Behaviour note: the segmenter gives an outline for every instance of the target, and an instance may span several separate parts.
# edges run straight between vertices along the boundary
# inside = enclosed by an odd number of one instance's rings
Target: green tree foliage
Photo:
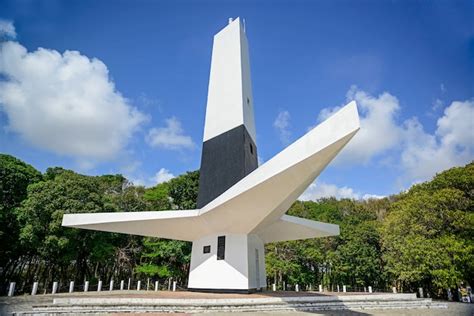
[[[383,199],[362,201],[328,198],[317,201],[295,202],[287,214],[314,220],[340,225],[340,236],[266,244],[266,267],[268,284],[275,283],[281,289],[284,282],[289,290],[299,283],[301,288],[321,284],[330,289],[343,284],[358,290],[369,285],[380,290],[396,285],[402,291],[413,291],[420,286],[435,296],[442,296],[446,289],[456,287],[463,282],[473,285],[474,280],[474,162],[464,167],[453,168],[438,175],[431,181],[415,185],[409,191]],[[131,185],[122,175],[86,176],[58,167],[50,168],[42,175],[31,166],[11,156],[0,154],[0,263],[1,291],[9,281],[16,281],[19,291],[29,291],[25,285],[31,285],[34,280],[49,288],[52,281],[58,281],[63,284],[74,278],[79,285],[84,281],[136,278],[173,279],[184,285],[189,271],[191,243],[61,227],[63,214],[72,213],[157,211],[195,209],[199,182],[199,171],[190,172],[151,188]]]
[[[174,278],[182,281],[186,280],[189,268],[191,248],[191,243],[182,241],[178,241],[155,238],[145,238],[143,242],[143,250],[140,263],[136,268],[136,272],[147,277],[162,278],[174,277]],[[175,209],[192,209],[196,208],[199,180],[199,171],[189,172],[185,174],[146,190],[144,197],[152,206],[156,211]]]
[[[169,182],[165,182],[159,184],[154,187],[147,189],[144,194],[144,199],[149,203],[152,210],[157,211],[168,210],[172,209],[172,200],[169,194]]]
[[[177,209],[186,210],[195,209],[196,207],[198,191],[199,183],[199,171],[192,172],[188,172],[185,174],[177,177],[170,180],[168,189],[169,195],[172,200],[172,205]]]
[[[95,269],[114,261],[115,247],[121,238],[114,234],[65,228],[61,226],[63,214],[74,213],[91,213],[111,211],[116,211],[125,206],[131,204],[128,189],[116,193],[117,183],[123,181],[122,176],[114,176],[90,177],[77,174],[71,171],[57,168],[47,170],[45,177],[49,181],[44,181],[33,184],[28,187],[28,196],[16,210],[18,220],[21,225],[20,236],[20,242],[26,251],[27,255],[34,260],[40,260],[45,263],[42,271],[37,271],[46,279],[59,273],[70,273],[67,268],[71,262],[75,262],[76,280],[81,281],[85,276],[93,274],[90,268],[91,264]]]
[[[12,264],[23,252],[18,242],[20,229],[14,210],[27,196],[27,186],[42,180],[42,174],[31,166],[10,155],[0,154],[0,267],[7,267],[9,263]]]
[[[455,288],[463,281],[473,284],[474,260],[474,212],[473,203],[474,181],[474,163],[462,168],[454,168],[437,175],[432,181],[414,186],[407,192],[399,196],[397,201],[391,205],[389,212],[383,224],[382,232],[383,257],[386,262],[386,267],[391,279],[400,287],[409,290],[414,290],[417,286],[422,286],[439,295],[441,289]]]
[[[284,280],[288,284],[322,284],[328,288],[344,284],[362,288],[369,285],[384,287],[383,269],[380,249],[378,228],[381,224],[377,217],[385,203],[377,201],[358,202],[346,199],[338,201],[333,199],[323,199],[318,202],[296,202],[290,209],[288,214],[313,220],[340,224],[341,236],[280,243],[267,245],[267,272],[269,276],[273,276],[271,281],[281,287]]]

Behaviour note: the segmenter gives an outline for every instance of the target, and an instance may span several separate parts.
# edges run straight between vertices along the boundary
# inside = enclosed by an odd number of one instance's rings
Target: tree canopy
[[[474,162],[465,166],[453,168],[436,175],[431,181],[414,185],[408,191],[381,199],[357,200],[326,198],[315,201],[295,202],[287,214],[340,225],[340,236],[266,244],[266,267],[268,284],[275,283],[280,288],[297,284],[304,288],[321,284],[330,289],[343,284],[354,290],[369,286],[382,290],[395,286],[404,291],[412,291],[421,286],[433,296],[445,296],[447,288],[455,288],[462,283],[474,284]],[[134,185],[121,175],[86,176],[58,167],[48,168],[44,174],[16,158],[8,155],[0,155],[0,283],[4,292],[8,281],[16,281],[20,290],[26,291],[33,281],[38,281],[47,288],[54,281],[65,283],[73,279],[79,284],[86,280],[132,279],[149,278],[163,281],[172,277],[185,287],[189,270],[191,243],[187,242],[67,228],[61,226],[62,216],[68,213],[120,212],[152,211],[195,209],[199,182],[199,171],[189,172],[165,182],[149,188]]]

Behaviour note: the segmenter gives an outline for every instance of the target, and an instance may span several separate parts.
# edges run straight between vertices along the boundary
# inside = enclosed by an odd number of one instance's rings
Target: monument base
[[[258,289],[255,288],[251,289],[211,289],[203,288],[205,289],[191,288],[186,289],[191,292],[213,293],[220,294],[252,294],[262,292],[266,290],[266,288],[262,288]]]
[[[231,292],[236,293],[251,293],[266,288],[266,282],[264,244],[262,240],[256,235],[236,234],[227,234],[223,233],[210,235],[195,241],[193,241],[188,289],[193,291],[227,293]]]

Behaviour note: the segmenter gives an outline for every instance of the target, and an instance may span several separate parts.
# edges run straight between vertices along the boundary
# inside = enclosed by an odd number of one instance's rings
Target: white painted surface
[[[16,284],[16,282],[10,282],[8,294],[9,297],[10,295],[10,297],[14,295],[15,288]]]
[[[243,234],[230,234],[218,233],[216,234],[207,236],[193,242],[190,272],[188,284],[188,288],[203,289],[248,289],[247,236]],[[225,255],[225,260],[217,260],[217,240],[218,236],[226,236]],[[211,246],[210,253],[203,254],[203,246]]]
[[[248,289],[266,287],[264,252],[264,243],[337,235],[340,231],[338,226],[284,215],[286,211],[357,132],[360,126],[356,103],[353,101],[241,180],[201,209],[180,211],[104,213],[86,214],[66,214],[63,218],[63,226],[181,240],[193,241],[189,287],[194,288],[229,289]],[[204,136],[205,141],[242,124],[246,127],[252,138],[256,143],[247,38],[238,17],[214,37]],[[218,235],[226,235],[226,260],[216,260],[217,240]],[[211,254],[203,254],[203,245],[211,245]]]
[[[69,289],[69,293],[73,293],[74,289],[74,281],[70,281]]]
[[[53,282],[52,290],[52,294],[56,294],[57,292],[58,286],[58,282],[54,281],[56,282]]]
[[[320,223],[283,215],[291,205],[355,134],[359,128],[359,121],[355,102],[352,102],[241,180],[203,208],[199,210],[148,212],[99,213],[91,214],[66,214],[63,218],[63,226],[157,237],[190,241],[194,241],[219,231],[236,234],[257,234],[266,242],[281,240],[289,240],[322,236],[338,235],[338,229],[335,225]]]
[[[244,124],[253,140],[256,143],[255,125],[253,111],[253,98],[250,77],[250,69],[247,38],[243,29],[240,18],[237,18],[214,36],[208,94],[203,142],[208,140],[240,125]]]
[[[339,235],[339,226],[337,225],[314,221],[296,217],[287,215],[283,215],[280,219],[264,227],[258,231],[258,234],[265,243],[303,239],[322,237]]]
[[[190,273],[188,287],[198,289],[239,289],[244,290],[262,288],[266,288],[266,279],[264,255],[264,243],[257,235],[235,234],[222,234],[208,236],[193,242]],[[226,236],[225,255],[224,260],[217,260],[217,242],[218,236]],[[210,253],[203,254],[203,246],[211,246]],[[257,269],[256,250],[259,254],[259,264]]]
[[[31,295],[35,295],[37,294],[38,286],[38,282],[34,282],[33,285]]]
[[[260,237],[254,234],[252,234],[247,237],[248,242],[247,243],[248,272],[248,287],[251,289],[257,289],[266,288],[266,282],[265,259],[265,254],[264,243]],[[256,256],[258,250],[258,261]]]

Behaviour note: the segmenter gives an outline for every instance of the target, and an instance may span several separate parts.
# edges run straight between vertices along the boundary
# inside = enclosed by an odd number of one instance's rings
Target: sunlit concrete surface
[[[300,310],[244,312],[239,312],[232,309],[226,309],[226,312],[210,312],[205,309],[199,312],[206,311],[205,315],[231,315],[227,312],[232,311],[232,315],[244,315],[251,316],[276,314],[281,315],[385,315],[389,316],[396,315],[436,315],[474,315],[474,304],[457,303],[440,301],[434,301],[428,306],[423,302],[417,306],[414,305],[410,308],[393,305],[391,309],[377,309],[370,305],[370,301],[382,296],[393,299],[397,296],[413,301],[413,294],[405,294],[375,293],[371,294],[363,293],[332,293],[328,292],[323,294],[311,292],[265,292],[257,294],[226,294],[183,292],[175,292],[161,291],[157,293],[142,291],[116,291],[112,292],[62,294],[48,295],[5,297],[0,297],[0,315],[31,315],[40,314],[42,307],[53,306],[54,299],[59,303],[69,302],[76,305],[82,300],[90,306],[93,301],[104,303],[108,302],[109,311],[113,309],[113,301],[133,301],[143,306],[146,301],[160,302],[169,304],[176,300],[184,304],[199,300],[202,306],[208,306],[220,301],[224,305],[237,301],[245,302],[263,300],[296,300],[300,298],[329,300],[331,296],[336,296],[342,301],[346,299],[351,300],[355,297],[359,297],[359,301],[366,301],[367,308],[349,308],[345,310],[305,311]],[[146,312],[132,309],[133,307],[126,311],[108,313],[106,309],[94,313],[66,311],[62,310],[61,315],[128,315],[132,314],[137,315],[169,315],[169,313],[155,312],[150,311]],[[184,312],[180,315],[192,315],[203,314],[194,312]],[[52,311],[50,315],[57,315]],[[154,305],[149,302],[148,306]]]
[[[247,37],[241,19],[231,20],[214,38],[204,132],[198,202],[198,209],[177,211],[77,214],[64,214],[62,225],[68,227],[189,241],[193,241],[188,288],[207,291],[253,291],[266,288],[266,278],[264,245],[271,242],[295,240],[339,235],[339,226],[285,215],[286,211],[317,177],[359,130],[360,124],[355,100],[348,104],[269,160],[258,167],[256,138]]]

